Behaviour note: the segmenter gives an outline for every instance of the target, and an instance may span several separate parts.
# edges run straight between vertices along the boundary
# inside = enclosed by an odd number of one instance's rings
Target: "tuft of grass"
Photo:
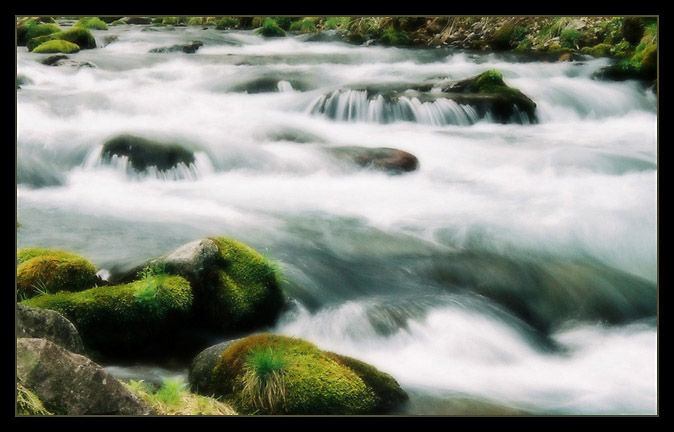
[[[142,281],[135,294],[135,299],[139,302],[151,306],[157,306],[158,302],[156,297],[160,286],[166,275],[165,265],[163,264],[146,265],[142,270],[138,272],[138,278]]]
[[[160,402],[165,404],[169,406],[175,406],[181,403],[182,399],[182,393],[186,392],[186,387],[184,383],[178,380],[174,380],[164,379],[161,387],[160,387],[155,394],[155,396]]]
[[[276,412],[279,406],[284,404],[286,399],[286,387],[284,377],[287,361],[284,351],[278,349],[274,350],[270,347],[256,347],[251,350],[246,358],[242,379],[242,395],[256,410],[264,412]]]
[[[262,23],[260,28],[255,33],[268,37],[282,37],[287,36],[285,32],[277,23],[273,18],[267,16]]]
[[[16,387],[16,413],[19,415],[53,415],[43,405],[39,398],[32,392],[22,385],[21,383],[17,382]]]
[[[186,387],[182,382],[174,380],[165,380],[159,389],[154,388],[143,381],[130,380],[129,382],[122,382],[127,388],[147,403],[157,415],[235,415],[237,414],[231,407],[215,398],[198,395],[189,392]]]

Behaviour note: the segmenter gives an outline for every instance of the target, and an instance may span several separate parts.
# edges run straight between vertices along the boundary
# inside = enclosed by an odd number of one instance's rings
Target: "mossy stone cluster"
[[[379,413],[385,412],[405,400],[407,396],[392,377],[362,362],[322,351],[312,343],[299,339],[269,334],[259,334],[242,339],[232,344],[223,352],[214,368],[212,376],[212,386],[206,389],[199,389],[200,392],[211,392],[228,400],[242,414],[351,415]],[[255,387],[250,381],[265,380],[264,376],[251,376],[251,370],[255,371],[254,352],[271,352],[283,359],[276,371],[280,378],[276,384],[283,389],[275,393],[270,393],[263,387],[256,390],[276,397],[274,404],[259,404],[250,389]],[[265,373],[258,370],[257,375]]]
[[[44,22],[50,20],[44,20],[38,17],[28,17],[21,20],[17,23],[17,44],[20,46],[25,46],[30,39],[55,33],[60,32],[61,28],[51,20],[50,22]]]
[[[57,311],[71,321],[79,331],[86,347],[102,353],[116,354],[120,351],[134,350],[151,343],[170,329],[182,323],[192,304],[192,295],[189,283],[183,277],[167,275],[154,275],[128,284],[97,287],[78,292],[68,292],[64,291],[37,296],[26,300],[20,303],[28,306]]]
[[[37,53],[58,53],[69,54],[79,52],[80,50],[79,46],[71,42],[63,40],[50,40],[34,48],[32,52]]]
[[[17,255],[17,298],[22,299],[29,298],[41,293],[55,293],[59,291],[81,291],[95,286],[97,279],[96,275],[97,269],[89,260],[73,253],[64,251],[32,248],[18,250]]]
[[[64,41],[75,45],[80,49],[92,49],[97,47],[95,38],[89,29],[79,26],[75,26],[67,30],[62,30],[45,35],[33,37],[27,40],[26,46],[29,51],[34,52],[41,45],[53,41]],[[72,51],[68,51],[74,49],[68,44],[58,45],[67,51],[58,51],[67,53]],[[58,46],[52,42],[51,46],[52,50]],[[47,51],[50,52],[57,52],[55,51]]]
[[[108,30],[108,26],[104,21],[97,17],[81,17],[73,26],[81,27],[87,29],[102,30]]]

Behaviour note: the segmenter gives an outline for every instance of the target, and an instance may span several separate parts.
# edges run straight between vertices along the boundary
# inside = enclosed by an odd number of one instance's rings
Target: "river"
[[[278,263],[292,305],[271,331],[307,339],[324,349],[359,358],[394,376],[411,398],[396,414],[432,415],[508,413],[578,415],[656,414],[658,410],[657,245],[657,96],[635,81],[607,82],[591,77],[610,60],[589,58],[572,62],[546,62],[514,55],[453,50],[350,45],[328,38],[313,41],[306,35],[266,40],[249,31],[224,31],[194,27],[155,29],[144,26],[118,26],[94,32],[99,48],[69,55],[84,66],[45,66],[36,60],[47,57],[17,46],[17,74],[25,79],[17,93],[17,245],[68,249],[85,256],[103,270],[138,263],[205,236],[228,236],[242,240]],[[507,84],[519,89],[537,103],[537,118],[502,124],[465,109],[409,99],[406,110],[382,109],[382,103],[352,89],[472,77],[492,68],[501,72]],[[100,156],[103,142],[122,133],[175,142],[195,152],[195,164],[166,172],[134,173],[125,163],[108,163]],[[413,153],[420,161],[418,170],[398,175],[350,166],[324,150],[338,146],[389,147]],[[153,49],[196,41],[204,42],[196,53],[149,53]],[[317,110],[321,102],[340,92],[346,96],[332,112]],[[111,34],[118,40],[104,45]]]

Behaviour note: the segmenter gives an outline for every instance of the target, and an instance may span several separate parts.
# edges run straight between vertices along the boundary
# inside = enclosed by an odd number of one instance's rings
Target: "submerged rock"
[[[401,150],[390,148],[372,148],[352,146],[353,147],[338,147],[325,149],[330,153],[340,160],[344,160],[364,168],[370,168],[392,174],[400,174],[418,169],[419,163],[417,157],[409,153]]]
[[[161,142],[131,135],[121,135],[105,142],[102,151],[102,157],[104,162],[109,162],[114,156],[121,157],[126,157],[131,167],[140,173],[151,167],[155,167],[160,171],[165,171],[177,167],[180,163],[188,166],[195,162],[194,154],[179,144]]]
[[[17,340],[16,351],[17,377],[23,386],[36,395],[47,410],[55,414],[72,415],[146,415],[151,413],[149,407],[100,366],[83,356],[71,352],[60,346],[45,339],[35,338],[22,338]]]
[[[176,52],[191,53],[195,53],[202,45],[203,47],[203,42],[199,41],[194,41],[188,44],[178,44],[171,46],[152,49],[148,52],[153,53],[171,53]]]
[[[205,394],[212,394],[229,399],[238,412],[246,414],[345,415],[372,414],[386,413],[406,400],[407,395],[392,377],[361,361],[321,350],[313,344],[300,339],[268,334],[258,334],[209,349],[210,353],[201,355],[209,360],[199,372],[209,368],[220,349],[212,371],[205,370],[205,374],[195,373],[196,368],[192,367],[189,379],[195,391]]]
[[[73,324],[62,315],[54,311],[34,308],[19,304],[17,305],[16,322],[16,338],[44,338],[74,353],[84,353],[84,346],[79,334]]]
[[[39,61],[43,64],[49,66],[59,66],[82,67],[86,67],[95,68],[96,66],[90,62],[84,61],[79,61],[70,59],[67,55],[60,54],[51,56]]]

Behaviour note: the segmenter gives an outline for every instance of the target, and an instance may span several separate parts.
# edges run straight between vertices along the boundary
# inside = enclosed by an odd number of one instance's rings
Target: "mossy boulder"
[[[60,32],[61,28],[57,24],[49,23],[45,23],[39,18],[35,17],[22,20],[17,23],[17,46],[25,46],[30,39],[41,36],[44,36]]]
[[[178,44],[167,47],[154,48],[149,51],[151,53],[164,53],[181,52],[190,54],[195,53],[202,45],[203,47],[203,42],[199,41],[193,41],[188,44]]]
[[[212,372],[210,385],[200,388],[199,392],[212,393],[229,401],[239,413],[247,414],[334,415],[349,415],[386,413],[408,398],[393,378],[371,366],[355,360],[322,351],[312,343],[300,339],[270,334],[259,334],[235,341],[222,352]]]
[[[17,251],[17,295],[20,299],[32,297],[39,293],[55,293],[59,291],[81,291],[93,287],[97,282],[97,268],[87,259],[75,254],[65,251],[30,248]]]
[[[67,41],[61,40],[51,40],[41,44],[32,50],[33,53],[62,53],[66,54],[75,53],[80,51],[80,47],[73,43]]]
[[[81,17],[74,25],[74,26],[97,30],[108,30],[108,26],[104,21],[97,17]]]
[[[35,37],[28,40],[26,46],[29,51],[33,51],[40,45],[55,40],[67,41],[76,45],[81,49],[92,49],[97,47],[95,38],[89,29],[81,27],[74,27],[68,30],[62,31],[44,36]]]
[[[192,304],[192,295],[189,282],[180,276],[164,275],[150,275],[142,279],[128,284],[97,287],[79,292],[62,292],[37,296],[19,303],[27,306],[57,311],[71,321],[77,328],[86,348],[104,355],[123,356],[128,353],[139,354],[164,350],[176,329],[182,326]]]
[[[286,300],[285,295],[281,288],[278,271],[274,264],[247,245],[230,238],[218,237],[204,239],[189,243],[164,256],[124,271],[115,273],[110,277],[113,283],[129,280],[142,266],[161,266],[166,273],[181,275],[190,281],[194,297],[191,319],[191,324],[222,332],[235,332],[262,327],[274,323]]]
[[[507,123],[518,119],[518,113],[524,113],[530,121],[536,121],[536,103],[517,89],[509,86],[504,82],[502,74],[497,70],[489,70],[479,75],[453,83],[444,88],[443,91],[451,95],[456,102],[468,104],[474,106],[481,115],[490,114],[496,122]]]
[[[113,157],[124,157],[128,158],[130,167],[138,172],[145,172],[149,167],[154,167],[160,171],[165,171],[177,167],[180,163],[188,166],[195,161],[194,153],[179,144],[148,139],[143,137],[125,134],[113,138],[105,142],[102,149],[102,160],[108,164]]]

